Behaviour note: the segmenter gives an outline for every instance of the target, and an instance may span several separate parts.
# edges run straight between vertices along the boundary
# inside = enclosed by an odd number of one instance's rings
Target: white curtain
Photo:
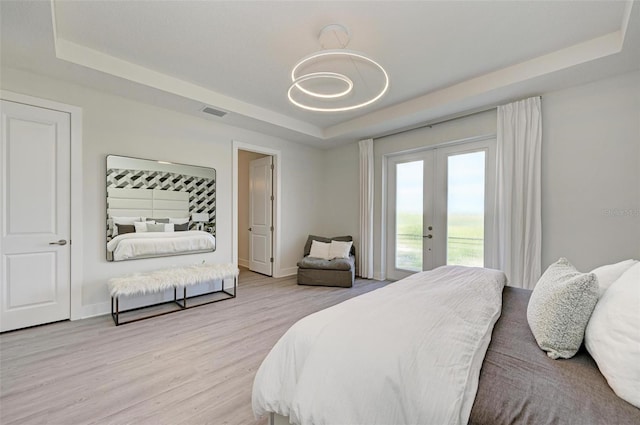
[[[541,154],[542,130],[541,101],[539,96],[497,107],[497,174],[494,225],[494,255],[495,267],[505,271],[509,280],[509,285],[532,289],[535,285],[541,273]]]
[[[359,198],[360,228],[359,263],[360,276],[369,279],[373,278],[373,235],[374,185],[374,170],[373,139],[359,141],[359,172],[360,194]]]

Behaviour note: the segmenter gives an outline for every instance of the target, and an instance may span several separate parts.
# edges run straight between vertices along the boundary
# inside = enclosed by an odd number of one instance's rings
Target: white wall
[[[321,229],[317,234],[328,237],[348,235],[353,236],[356,249],[356,274],[359,269],[359,165],[359,150],[357,142],[325,151],[323,178],[325,185],[324,190],[321,195],[322,199]]]
[[[280,139],[171,111],[100,92],[77,85],[9,68],[2,68],[0,83],[2,89],[83,107],[83,208],[84,222],[83,226],[84,244],[82,305],[84,316],[109,312],[106,281],[111,277],[139,271],[146,271],[174,265],[197,263],[204,259],[213,262],[230,262],[232,258],[232,139],[282,151],[282,221],[281,268],[294,271],[307,234],[318,229],[319,211],[313,193],[321,193],[323,154],[319,150]],[[106,218],[105,159],[108,154],[163,160],[216,168],[217,175],[217,250],[212,253],[108,263],[105,258],[105,222]]]
[[[560,91],[544,94],[542,102],[543,118],[542,177],[543,226],[542,251],[543,269],[563,255],[580,270],[588,271],[600,265],[630,258],[640,258],[640,71]]]
[[[358,143],[322,151],[280,139],[136,102],[76,85],[9,68],[2,68],[0,83],[2,89],[44,98],[82,107],[84,116],[83,168],[84,172],[84,277],[82,300],[85,315],[108,312],[106,282],[109,277],[179,264],[195,263],[201,261],[231,262],[231,237],[232,139],[282,151],[282,218],[281,269],[294,274],[307,234],[351,234],[358,241]],[[636,72],[565,90],[543,94],[543,268],[561,256],[567,256],[579,269],[587,270],[604,263],[640,256],[640,73]],[[159,159],[216,168],[217,172],[217,226],[218,248],[214,253],[110,263],[105,260],[105,158],[107,154]],[[375,160],[375,272],[377,277],[383,277],[382,252],[382,163],[385,154],[495,133],[495,111],[463,119],[376,140],[374,144]]]
[[[600,265],[631,258],[640,258],[640,71],[572,88],[543,94],[542,199],[542,252],[543,270],[561,256],[565,256],[580,270],[588,271]],[[382,231],[383,161],[385,155],[488,134],[496,133],[496,113],[495,110],[426,128],[374,140],[375,161],[374,268],[376,278],[384,278],[383,252],[384,240]],[[349,233],[359,240],[358,195],[358,145],[352,144],[332,149],[325,153],[326,172],[325,205],[322,226],[324,234]]]

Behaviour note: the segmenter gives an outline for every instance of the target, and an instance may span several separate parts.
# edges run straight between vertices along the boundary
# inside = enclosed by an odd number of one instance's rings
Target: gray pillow
[[[540,348],[547,352],[548,356],[553,359],[562,358],[569,358],[576,354],[582,343],[586,326],[598,299],[598,285],[596,276],[592,273],[580,273],[569,262],[566,258],[560,258],[557,262],[549,266],[537,283],[530,298],[527,310],[527,319],[532,332]]]
[[[170,223],[170,219],[168,218],[152,218],[148,217],[147,216],[146,221],[154,221],[157,223]]]
[[[120,224],[116,224],[118,231],[118,235],[130,233],[135,233],[135,227],[134,225]]]
[[[165,224],[163,223],[151,224],[153,223],[147,223],[147,231],[150,232],[164,232],[165,230]]]
[[[188,231],[189,229],[189,222],[181,224],[175,224],[174,222],[174,231]]]

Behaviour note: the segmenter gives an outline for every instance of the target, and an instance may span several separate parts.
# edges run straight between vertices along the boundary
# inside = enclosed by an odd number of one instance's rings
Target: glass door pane
[[[423,271],[423,196],[424,192],[423,183],[424,160],[415,161],[396,164],[396,191],[395,256],[395,269],[414,271]]]
[[[446,248],[448,265],[458,265],[484,267],[484,259],[485,231],[484,227],[485,215],[485,151],[478,151],[474,152],[448,156],[447,173],[447,233]]]

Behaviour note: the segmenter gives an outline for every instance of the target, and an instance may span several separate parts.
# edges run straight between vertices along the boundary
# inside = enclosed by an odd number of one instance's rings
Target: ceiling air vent
[[[220,110],[210,107],[207,106],[202,109],[202,112],[213,115],[218,117],[222,117],[226,115],[228,113],[225,111]]]

